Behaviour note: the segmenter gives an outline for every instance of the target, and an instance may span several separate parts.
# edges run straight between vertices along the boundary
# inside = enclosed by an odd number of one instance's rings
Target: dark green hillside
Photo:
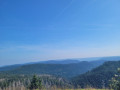
[[[87,86],[90,86],[96,88],[108,87],[109,83],[109,81],[114,75],[115,74],[117,73],[117,68],[119,68],[120,66],[120,61],[108,61],[110,62],[106,62],[102,65],[94,69],[93,70],[81,75],[74,78],[72,80],[75,86],[76,84],[76,86],[79,85],[83,88]]]
[[[0,71],[6,71],[13,70],[20,67],[24,65],[37,64],[66,64],[79,63],[81,61],[77,60],[73,59],[74,60],[70,59],[67,59],[63,60],[51,60],[47,61],[33,62],[21,64],[17,64],[11,65],[2,66],[0,67]]]
[[[0,66],[0,71],[6,71],[15,69],[25,65],[38,64],[67,64],[80,63],[83,61],[87,61],[94,64],[94,65],[98,66],[102,64],[107,61],[114,61],[112,60],[116,61],[120,60],[120,56],[114,56],[110,57],[101,57],[87,58],[82,58],[72,59],[58,60],[49,60],[47,61],[33,62],[21,64],[9,65],[1,67]]]
[[[76,76],[84,73],[100,65],[101,63],[98,64],[90,62],[82,61],[84,62],[69,64],[38,64],[24,65],[21,67],[17,68],[14,70],[4,72],[4,73],[13,74],[30,74],[28,75],[33,74],[47,74],[60,76],[68,78]]]
[[[0,67],[0,71],[6,71],[13,70],[22,66],[22,64],[17,64],[15,65],[10,65],[2,67]]]

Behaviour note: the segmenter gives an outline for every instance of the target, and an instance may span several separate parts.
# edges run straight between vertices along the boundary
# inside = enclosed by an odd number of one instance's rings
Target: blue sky
[[[58,59],[71,58],[94,57],[105,56],[120,56],[120,1],[118,0],[0,0],[0,65],[16,64],[19,63],[34,62],[42,60]]]

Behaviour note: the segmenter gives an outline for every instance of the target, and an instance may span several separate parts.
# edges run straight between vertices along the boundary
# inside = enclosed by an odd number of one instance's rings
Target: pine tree
[[[34,75],[31,82],[30,87],[30,89],[39,89],[37,88],[41,89],[42,87],[42,82],[40,78],[39,78],[35,75]]]
[[[38,87],[38,80],[36,75],[34,75],[31,82],[30,89],[37,89]]]
[[[39,89],[42,89],[42,80],[40,78],[38,79],[39,83],[38,85]]]

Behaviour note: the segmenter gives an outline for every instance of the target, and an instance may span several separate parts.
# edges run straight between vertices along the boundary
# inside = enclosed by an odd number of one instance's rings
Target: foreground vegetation
[[[0,90],[109,90],[107,89],[95,89],[91,88],[81,89],[74,89],[75,87],[70,83],[61,78],[57,78],[53,76],[48,76],[46,75],[42,76],[38,76],[34,75],[30,80],[29,78],[31,77],[24,76],[20,76],[15,78],[20,78],[18,82],[17,79],[14,78],[14,81],[12,77],[12,79],[8,79],[8,81],[4,81],[4,78],[2,82],[4,83],[0,83],[1,86],[0,87],[1,87]]]
[[[51,88],[47,89],[33,89],[36,90],[113,90],[111,89],[96,89],[92,88],[82,89],[64,89],[54,88]],[[1,90],[29,90],[31,89],[27,89],[22,87],[20,88],[12,88],[0,89]]]

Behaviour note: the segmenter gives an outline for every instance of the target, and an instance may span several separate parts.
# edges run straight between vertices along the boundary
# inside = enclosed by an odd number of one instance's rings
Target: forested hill
[[[102,65],[94,69],[93,70],[86,73],[73,78],[72,80],[74,84],[74,85],[78,86],[78,85],[82,87],[90,86],[96,88],[108,87],[108,86],[110,82],[109,80],[117,73],[117,69],[120,68],[120,61],[109,61],[107,62],[106,62]]]
[[[24,65],[13,70],[2,72],[1,73],[1,74],[5,73],[10,74],[30,74],[28,75],[33,74],[46,74],[55,75],[68,78],[76,76],[84,73],[102,64],[104,62],[97,63],[99,62],[91,62],[83,61],[79,63],[67,64],[36,64]]]
[[[2,67],[0,67],[0,71],[4,71],[13,70],[22,66],[22,64],[17,64],[15,65],[10,65]]]
[[[0,66],[0,71],[4,71],[13,70],[20,67],[25,65],[38,64],[66,64],[77,63],[81,62],[78,60],[67,59],[65,60],[51,60],[47,61],[33,62],[21,64],[8,65],[1,67]]]
[[[112,56],[110,57],[95,57],[91,58],[93,57],[89,58],[82,58],[70,59],[56,60],[41,61],[37,62],[31,62],[22,64],[8,65],[1,67],[0,66],[0,71],[4,71],[13,70],[20,67],[25,65],[38,64],[68,64],[77,63],[81,63],[82,61],[86,61],[90,62],[94,64],[98,64],[96,66],[101,64],[107,61],[115,61],[120,60],[120,56]]]

